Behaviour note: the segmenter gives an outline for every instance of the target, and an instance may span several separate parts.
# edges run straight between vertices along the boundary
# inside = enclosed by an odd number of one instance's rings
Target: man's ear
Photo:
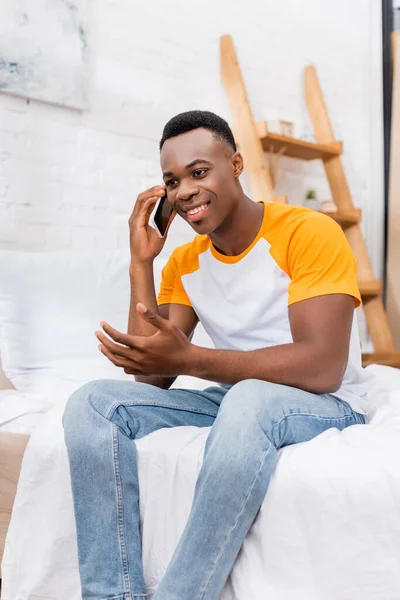
[[[244,167],[243,157],[239,151],[236,151],[232,156],[232,164],[235,178],[237,178],[242,174]]]

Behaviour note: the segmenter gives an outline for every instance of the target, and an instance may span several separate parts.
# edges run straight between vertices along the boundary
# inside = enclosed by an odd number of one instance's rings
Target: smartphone
[[[149,221],[150,225],[153,226],[159,236],[160,237],[164,237],[166,233],[172,214],[174,210],[168,201],[166,194],[157,201],[154,209]]]

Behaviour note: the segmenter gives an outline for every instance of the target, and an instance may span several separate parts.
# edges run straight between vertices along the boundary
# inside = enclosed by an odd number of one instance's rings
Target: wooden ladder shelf
[[[315,68],[311,66],[306,67],[304,73],[305,93],[306,103],[313,127],[316,143],[306,141],[269,132],[265,122],[255,123],[240,69],[233,41],[230,35],[221,36],[221,64],[222,78],[228,97],[233,118],[233,131],[245,161],[247,177],[253,198],[282,202],[282,197],[275,196],[265,158],[264,152],[279,152],[283,150],[285,156],[306,160],[321,159],[323,163],[337,212],[328,214],[341,225],[357,260],[359,287],[371,339],[374,346],[374,353],[363,355],[363,365],[377,363],[400,367],[400,352],[395,352],[394,344],[381,298],[383,284],[374,277],[365,242],[360,229],[361,211],[354,207],[340,157],[343,150],[342,143],[335,139]]]

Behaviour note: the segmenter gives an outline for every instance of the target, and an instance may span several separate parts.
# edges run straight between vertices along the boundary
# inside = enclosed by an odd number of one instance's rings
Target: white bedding
[[[46,399],[42,394],[29,393],[25,393],[12,389],[0,390],[0,432],[9,432],[30,435],[42,417],[53,405],[53,399],[49,398]]]
[[[332,428],[310,442],[285,448],[280,453],[279,462],[257,520],[248,535],[223,594],[224,600],[400,600],[400,372],[383,367],[378,369],[392,387],[387,405],[379,398],[369,416],[370,424],[353,426],[341,432]],[[63,402],[43,416],[33,432],[25,456],[2,566],[3,579],[2,600],[80,600],[75,530],[67,459],[61,422]],[[138,441],[144,566],[146,583],[150,592],[155,589],[162,577],[189,513],[196,478],[201,465],[203,448],[209,429],[181,427],[171,430],[160,430]]]

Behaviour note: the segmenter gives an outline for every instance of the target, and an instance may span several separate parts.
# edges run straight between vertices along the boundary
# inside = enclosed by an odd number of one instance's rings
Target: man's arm
[[[170,220],[166,234],[163,238],[159,237],[154,229],[148,225],[150,215],[158,199],[166,193],[166,184],[152,187],[139,195],[129,219],[129,230],[131,261],[129,270],[130,284],[130,305],[128,321],[128,335],[146,337],[153,336],[158,329],[145,320],[139,317],[136,308],[138,302],[145,303],[153,313],[168,320],[181,330],[189,339],[192,335],[197,322],[197,317],[192,307],[181,305],[166,305],[158,308],[154,283],[154,261],[161,252],[165,242],[167,233],[172,220]],[[136,375],[136,380],[152,384],[162,388],[169,388],[175,379],[156,375],[152,372],[144,374],[139,374],[125,365],[124,371],[129,374]]]
[[[147,337],[153,335],[158,329],[143,319],[139,317],[136,308],[139,301],[146,305],[153,313],[158,314],[163,318],[169,321],[177,327],[190,339],[198,322],[197,316],[192,307],[183,305],[173,304],[168,304],[157,306],[156,294],[154,284],[153,264],[139,264],[130,268],[130,283],[131,289],[130,304],[128,324],[128,334]],[[135,380],[139,382],[148,383],[164,389],[168,389],[177,377],[164,377],[156,375],[136,375]],[[135,374],[128,369],[125,369],[126,373]]]
[[[100,332],[95,333],[101,343],[100,349],[115,365],[131,371],[136,375],[145,376],[157,373],[162,377],[189,375],[223,383],[236,383],[242,380],[253,378],[295,387],[318,394],[333,393],[339,389],[347,365],[354,306],[354,297],[344,294],[331,294],[312,298],[292,304],[289,309],[289,316],[293,342],[252,351],[217,350],[203,348],[193,345],[185,334],[170,321],[144,306],[139,306],[141,318],[150,323],[158,330],[155,335],[148,337],[132,336],[118,332],[105,322],[101,325],[111,339]]]
[[[293,341],[292,343],[246,352],[223,350],[210,350],[197,347],[188,369],[188,374],[210,380],[233,384],[242,380],[252,378],[295,387],[318,394],[333,393],[339,389],[347,365],[351,330],[354,311],[354,297],[342,294],[335,294],[316,297],[292,304],[289,309],[289,317]]]

